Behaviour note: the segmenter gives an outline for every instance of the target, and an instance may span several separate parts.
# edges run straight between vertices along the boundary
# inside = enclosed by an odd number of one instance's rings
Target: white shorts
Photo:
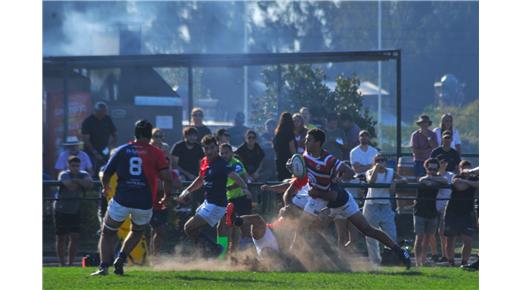
[[[305,206],[310,198],[308,194],[309,186],[308,184],[307,184],[298,191],[296,195],[292,198],[292,202],[293,204],[301,209],[303,209],[306,207]]]
[[[320,198],[311,198],[309,197],[307,202],[304,208],[304,212],[305,212],[314,216],[318,216],[321,212],[323,209],[327,207],[327,201]]]
[[[359,207],[352,195],[347,190],[347,193],[349,196],[347,203],[343,206],[336,208],[330,208],[330,217],[334,219],[347,219],[355,214],[360,211]]]
[[[110,218],[118,222],[122,222],[130,215],[132,222],[137,225],[145,225],[149,223],[152,217],[153,213],[152,208],[148,209],[143,209],[129,208],[122,205],[117,202],[113,199],[111,199],[108,205],[107,212]]]
[[[204,200],[204,201],[197,209],[195,214],[200,216],[201,217],[212,227],[214,227],[221,219],[225,214],[226,212],[226,207],[216,206],[218,205],[212,204],[207,202],[207,200]]]
[[[274,250],[279,251],[279,247],[276,239],[274,235],[269,227],[267,227],[264,235],[261,239],[257,240],[253,238],[253,242],[256,248],[257,254],[260,256],[263,249],[266,248],[270,248]]]

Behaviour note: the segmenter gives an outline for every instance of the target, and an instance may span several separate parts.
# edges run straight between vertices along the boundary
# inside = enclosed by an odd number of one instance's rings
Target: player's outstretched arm
[[[291,183],[279,183],[281,184],[269,185],[265,184],[261,186],[261,190],[263,190],[267,191],[267,190],[282,194],[283,193],[289,188],[290,184]]]
[[[292,204],[292,199],[294,195],[296,192],[296,186],[293,184],[295,183],[290,183],[283,194],[283,201],[285,206]]]
[[[182,202],[186,201],[190,194],[195,191],[202,187],[203,183],[203,177],[199,175],[193,181],[187,188],[183,190],[183,191],[180,196],[179,194],[178,200],[181,202]]]

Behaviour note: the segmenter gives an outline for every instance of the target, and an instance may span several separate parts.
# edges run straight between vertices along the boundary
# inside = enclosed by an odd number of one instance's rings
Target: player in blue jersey
[[[157,177],[164,182],[164,195],[160,203],[167,205],[171,194],[173,183],[172,176],[169,170],[169,162],[161,149],[149,144],[152,134],[153,125],[146,120],[140,120],[135,123],[134,133],[135,140],[117,148],[105,167],[103,173],[102,184],[104,193],[111,191],[109,181],[112,175],[117,174],[117,186],[114,197],[110,202],[104,219],[102,233],[100,237],[99,248],[101,261],[99,269],[91,275],[107,275],[109,266],[114,257],[114,246],[117,239],[117,231],[126,218],[131,215],[132,228],[122,245],[119,255],[114,262],[114,273],[120,275],[124,274],[123,265],[127,256],[138,243],[151,219],[152,215],[152,193],[157,185]]]
[[[185,203],[191,193],[203,187],[205,194],[205,200],[196,211],[195,215],[188,220],[184,226],[185,233],[198,244],[207,248],[214,254],[220,254],[220,246],[207,237],[200,235],[200,231],[207,225],[214,227],[222,218],[225,215],[227,203],[227,183],[228,177],[234,180],[243,189],[247,191],[247,185],[243,179],[234,171],[234,168],[219,156],[218,148],[216,138],[210,135],[206,135],[202,139],[201,143],[205,156],[200,163],[200,171],[198,176],[181,194],[178,198],[178,202]]]

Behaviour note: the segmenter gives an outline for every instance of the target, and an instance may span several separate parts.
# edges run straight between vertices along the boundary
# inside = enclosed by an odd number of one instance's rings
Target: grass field
[[[407,271],[400,267],[385,267],[376,272],[338,273],[298,273],[276,272],[238,272],[172,271],[153,271],[147,268],[128,268],[123,278],[112,273],[107,276],[101,277],[90,277],[89,275],[96,268],[87,268],[71,267],[67,268],[49,267],[43,267],[43,289],[175,289],[307,289],[478,289],[478,272],[468,272],[457,268],[437,267],[413,268]]]

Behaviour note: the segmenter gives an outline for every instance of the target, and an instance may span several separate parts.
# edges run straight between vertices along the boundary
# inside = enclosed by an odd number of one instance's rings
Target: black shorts
[[[233,203],[234,207],[234,212],[239,216],[244,215],[248,215],[252,213],[252,201],[244,195],[240,197],[227,200],[232,203]]]
[[[169,215],[168,210],[169,209],[157,210],[155,209],[154,208],[152,217],[150,221],[150,224],[152,228],[156,228],[161,226],[167,224]]]
[[[56,235],[62,235],[72,233],[80,233],[81,216],[80,212],[73,214],[68,214],[55,211],[54,214],[54,218]]]
[[[455,237],[460,235],[473,236],[475,235],[477,229],[476,224],[476,219],[474,213],[469,214],[460,216],[453,215],[451,216],[446,214],[444,222],[445,226],[444,231],[444,235],[448,237]]]

